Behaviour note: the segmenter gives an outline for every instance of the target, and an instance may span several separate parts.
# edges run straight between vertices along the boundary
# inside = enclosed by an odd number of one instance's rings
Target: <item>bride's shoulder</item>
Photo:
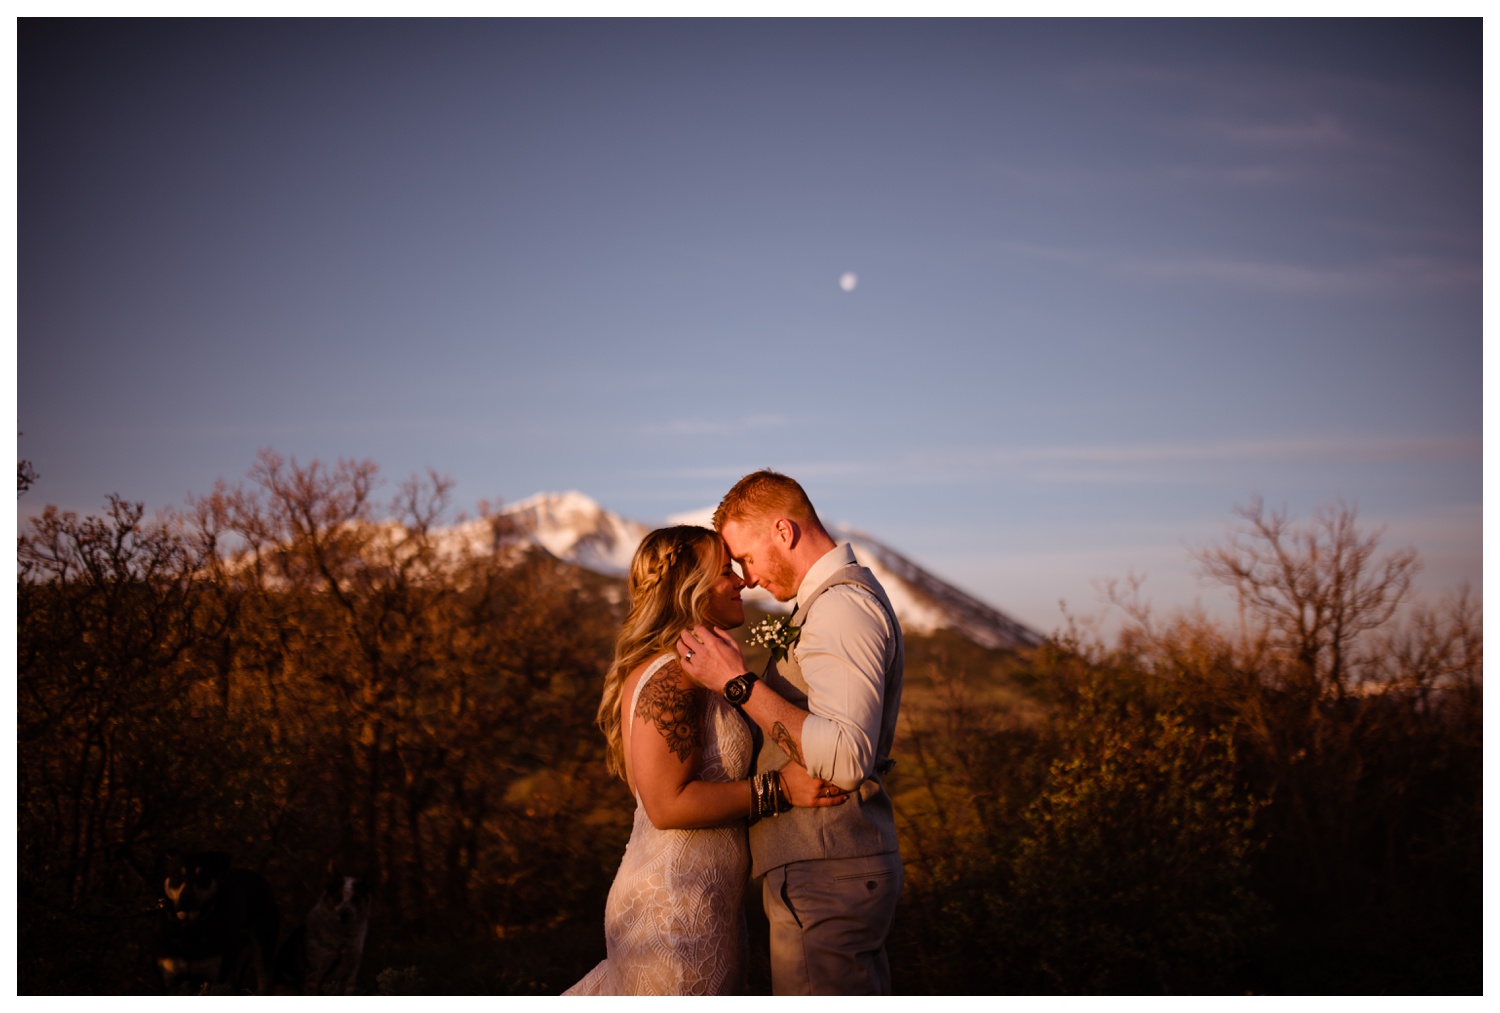
[[[645,680],[658,681],[671,684],[678,684],[690,680],[674,652],[661,654],[648,659],[635,667],[626,676],[624,689],[628,693]]]
[[[677,672],[682,671],[680,660],[675,652],[664,652],[645,660],[632,669],[628,677],[632,679],[645,676],[654,676],[658,673]]]

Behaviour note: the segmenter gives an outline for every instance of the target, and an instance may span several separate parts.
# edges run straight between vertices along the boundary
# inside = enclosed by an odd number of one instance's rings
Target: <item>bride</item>
[[[717,533],[703,527],[677,526],[651,531],[634,554],[629,577],[630,606],[605,683],[597,720],[606,737],[608,769],[624,778],[637,800],[632,833],[604,909],[607,958],[564,994],[732,994],[743,989],[746,949],[742,899],[749,871],[747,820],[773,817],[793,805],[836,805],[848,798],[794,764],[748,779],[753,747],[750,725],[723,697],[700,688],[682,669],[673,648],[680,633],[701,623],[727,629],[744,623],[743,586]]]

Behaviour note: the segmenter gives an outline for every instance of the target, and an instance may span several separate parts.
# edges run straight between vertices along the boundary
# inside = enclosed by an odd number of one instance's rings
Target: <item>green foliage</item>
[[[1256,803],[1237,790],[1234,747],[1224,730],[1198,731],[1179,715],[1162,713],[1147,717],[1131,706],[1121,713],[1086,695],[1081,706],[1063,721],[1061,756],[1052,762],[1048,787],[1025,811],[1025,830],[1013,854],[1009,889],[992,901],[1005,945],[999,955],[1006,983],[1020,991],[1115,993],[1213,992],[1232,987],[1247,945],[1257,926],[1258,906],[1246,888]]]
[[[902,751],[917,762],[897,783],[908,878],[902,921],[903,945],[916,955],[909,970],[930,991],[1001,993],[1213,990],[1230,982],[1258,931],[1261,909],[1248,889],[1257,806],[1239,786],[1233,742],[1224,728],[1200,729],[1180,714],[1152,710],[1143,682],[1049,647],[1031,658],[1031,675],[1017,684],[1047,687],[1053,698],[1039,717],[1035,699],[1011,716],[975,700],[961,672],[928,671],[937,693],[912,714]]]

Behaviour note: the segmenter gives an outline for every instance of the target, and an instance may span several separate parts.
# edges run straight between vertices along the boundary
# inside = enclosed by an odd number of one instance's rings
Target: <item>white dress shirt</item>
[[[836,585],[817,598],[809,615],[802,612],[802,597],[812,592],[844,565],[857,561],[850,545],[844,542],[823,556],[811,567],[799,586],[795,620],[803,629],[793,649],[807,687],[809,716],[802,727],[802,750],[808,772],[851,791],[874,771],[884,703],[884,674],[894,660],[896,637],[886,612],[874,595],[861,586],[849,584]]]

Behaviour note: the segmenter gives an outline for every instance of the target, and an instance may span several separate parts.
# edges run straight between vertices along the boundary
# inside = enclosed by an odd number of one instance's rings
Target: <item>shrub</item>
[[[1259,925],[1262,909],[1246,888],[1252,852],[1252,828],[1257,805],[1236,788],[1234,746],[1225,730],[1200,732],[1179,715],[1160,713],[1148,717],[1132,706],[1121,710],[1087,697],[1082,708],[1064,720],[1062,755],[1051,764],[1048,787],[1025,811],[1025,831],[1014,850],[1009,881],[991,900],[997,930],[996,955],[1007,990],[1031,992],[1166,993],[1215,991],[1233,987],[1236,969]]]

